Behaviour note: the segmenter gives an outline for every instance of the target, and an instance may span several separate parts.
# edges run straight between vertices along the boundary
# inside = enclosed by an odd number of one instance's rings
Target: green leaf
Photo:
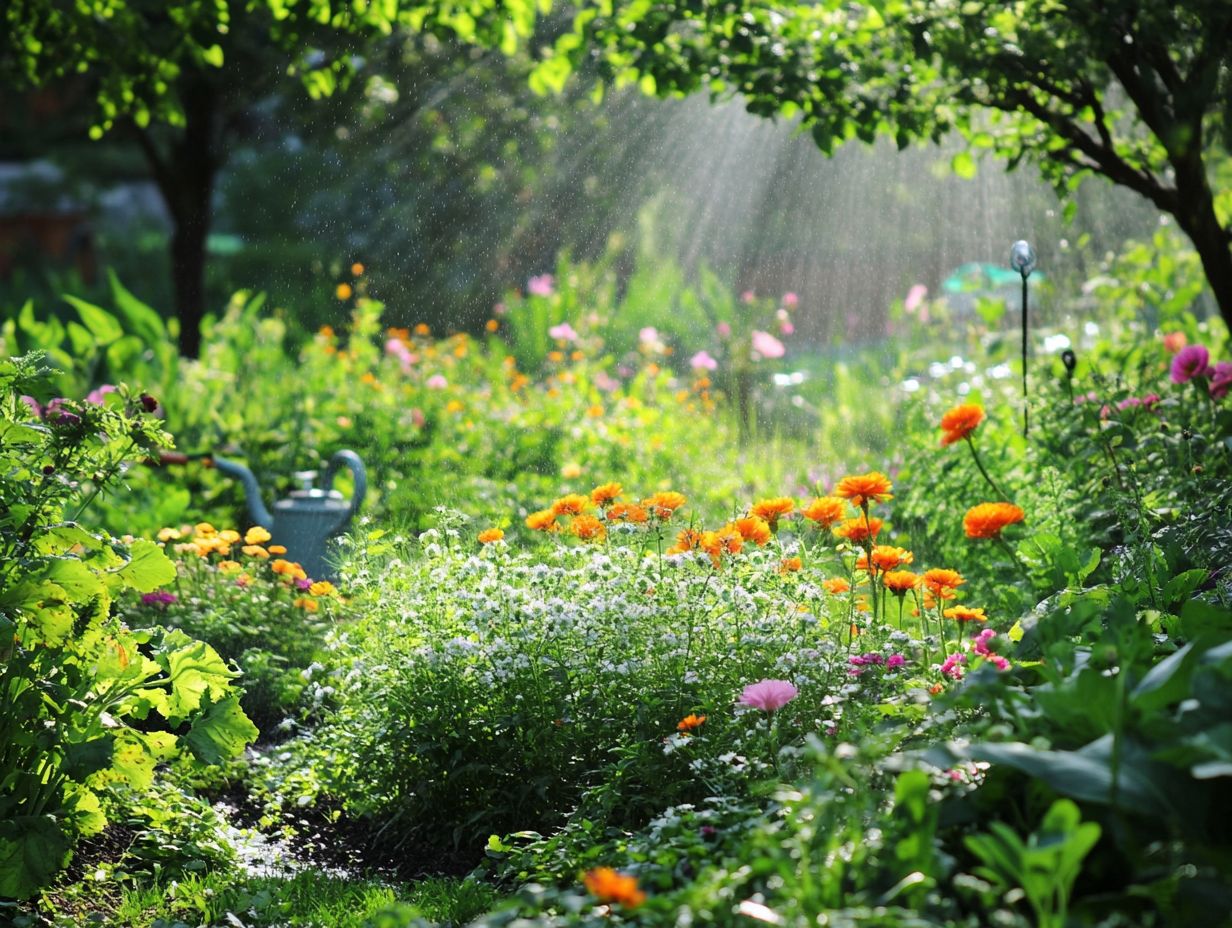
[[[129,562],[111,573],[121,579],[128,586],[140,592],[152,592],[160,587],[173,582],[176,578],[176,569],[174,564],[157,544],[146,539],[138,539],[129,546]]]
[[[70,295],[65,295],[64,299],[76,308],[77,312],[85,326],[94,337],[98,344],[105,346],[119,339],[125,333],[116,318],[98,306]]]
[[[196,758],[207,764],[216,765],[238,756],[259,734],[258,730],[242,711],[237,695],[231,695],[220,701],[209,705],[204,713],[194,721],[188,734],[184,736],[184,740]]]
[[[223,51],[220,45],[216,44],[201,50],[201,57],[204,62],[215,67],[222,68],[224,61],[224,56]]]
[[[61,829],[55,818],[50,815],[24,816],[0,822],[0,897],[27,899],[51,882],[58,870],[67,864],[71,854],[69,838]]]
[[[955,175],[964,179],[972,179],[976,176],[977,170],[977,166],[975,160],[969,152],[963,151],[955,154],[951,160],[951,168]]]
[[[1173,606],[1183,603],[1188,600],[1197,587],[1205,580],[1209,573],[1206,569],[1199,568],[1189,570],[1175,576],[1169,580],[1164,589],[1164,596],[1168,605]]]
[[[67,744],[64,748],[64,758],[61,765],[61,771],[74,780],[83,781],[89,776],[111,765],[115,747],[115,737],[110,734],[87,741]]]
[[[124,287],[113,270],[109,270],[109,282],[113,301],[119,314],[133,334],[137,335],[147,346],[154,347],[166,339],[166,330],[161,316]]]
[[[171,716],[170,720],[175,724],[200,708],[205,698],[218,699],[229,693],[230,683],[237,675],[229,669],[215,650],[204,642],[194,640],[177,630],[166,633],[163,646],[173,649],[156,652],[155,658],[167,671],[171,681],[167,709]]]

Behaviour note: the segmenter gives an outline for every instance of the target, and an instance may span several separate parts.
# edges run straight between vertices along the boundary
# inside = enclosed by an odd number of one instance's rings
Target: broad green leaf
[[[64,758],[61,765],[61,771],[74,780],[83,781],[91,775],[111,765],[115,747],[115,736],[109,734],[88,741],[68,744],[64,746]]]
[[[65,295],[64,299],[76,309],[83,323],[100,345],[108,345],[123,336],[124,332],[119,322],[110,313],[95,305],[70,295]]]
[[[258,730],[242,711],[237,695],[231,695],[218,702],[209,705],[203,715],[196,719],[184,740],[196,758],[207,764],[220,764],[239,755],[259,734]]]
[[[236,677],[213,648],[203,642],[190,639],[180,631],[172,631],[165,636],[164,645],[175,649],[154,655],[165,667],[171,680],[167,708],[174,725],[200,708],[205,698],[216,699],[224,697],[229,688],[230,681]]]
[[[112,574],[123,580],[125,584],[140,592],[151,592],[174,581],[176,577],[176,569],[174,564],[157,544],[145,539],[138,539],[129,546],[130,560]]]
[[[0,896],[21,899],[29,898],[52,880],[58,870],[67,864],[70,856],[70,841],[52,815],[24,816],[0,822]]]

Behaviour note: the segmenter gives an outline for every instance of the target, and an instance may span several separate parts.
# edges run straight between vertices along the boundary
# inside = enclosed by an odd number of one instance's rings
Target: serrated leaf
[[[140,592],[151,592],[176,580],[176,569],[174,564],[157,544],[145,539],[138,539],[129,546],[129,561],[112,573],[124,581],[126,585]]]
[[[210,704],[204,713],[194,721],[184,740],[196,758],[207,764],[216,765],[238,756],[259,734],[258,730],[241,709],[238,697],[231,695],[216,703]]]
[[[170,678],[170,689],[167,702],[167,710],[173,724],[198,710],[206,699],[223,698],[236,674],[229,669],[215,650],[206,643],[190,639],[180,631],[168,632],[163,644],[174,648],[156,655],[156,659],[163,664]]]

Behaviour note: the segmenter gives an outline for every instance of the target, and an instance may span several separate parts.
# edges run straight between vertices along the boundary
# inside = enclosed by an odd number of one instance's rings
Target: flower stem
[[[992,479],[985,468],[979,456],[978,452],[974,443],[969,434],[965,439],[974,461],[980,473],[988,484],[1001,500],[1009,501],[1009,496],[1003,492]]]

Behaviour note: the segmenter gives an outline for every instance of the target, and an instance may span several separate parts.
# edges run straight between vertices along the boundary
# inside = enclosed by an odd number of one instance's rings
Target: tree
[[[1014,165],[1033,160],[1060,192],[1071,192],[1084,176],[1098,175],[1141,194],[1174,219],[1195,245],[1223,318],[1232,328],[1232,203],[1220,203],[1211,182],[1210,157],[1232,141],[1232,3],[1224,0],[1025,0],[1012,4],[974,0],[822,0],[771,5],[747,0],[579,0],[572,31],[560,37],[537,71],[539,86],[560,89],[573,71],[583,67],[616,84],[637,80],[647,92],[669,97],[705,90],[717,98],[740,95],[754,114],[799,119],[825,153],[853,137],[870,143],[879,133],[893,136],[900,148],[920,139],[936,140],[956,129],[970,145],[954,162],[959,174],[976,171],[972,151],[989,151]]]
[[[210,227],[215,182],[234,138],[242,132],[254,107],[293,77],[314,97],[327,97],[365,67],[364,53],[398,27],[432,31],[511,49],[531,29],[534,8],[517,0],[486,0],[475,16],[460,8],[441,9],[391,0],[353,0],[349,3],[314,0],[86,0],[69,4],[48,0],[9,0],[0,32],[0,81],[7,87],[21,88],[87,82],[97,99],[97,115],[89,135],[97,139],[112,131],[130,133],[140,145],[172,219],[171,263],[182,354],[197,355],[204,307],[205,246]]]

